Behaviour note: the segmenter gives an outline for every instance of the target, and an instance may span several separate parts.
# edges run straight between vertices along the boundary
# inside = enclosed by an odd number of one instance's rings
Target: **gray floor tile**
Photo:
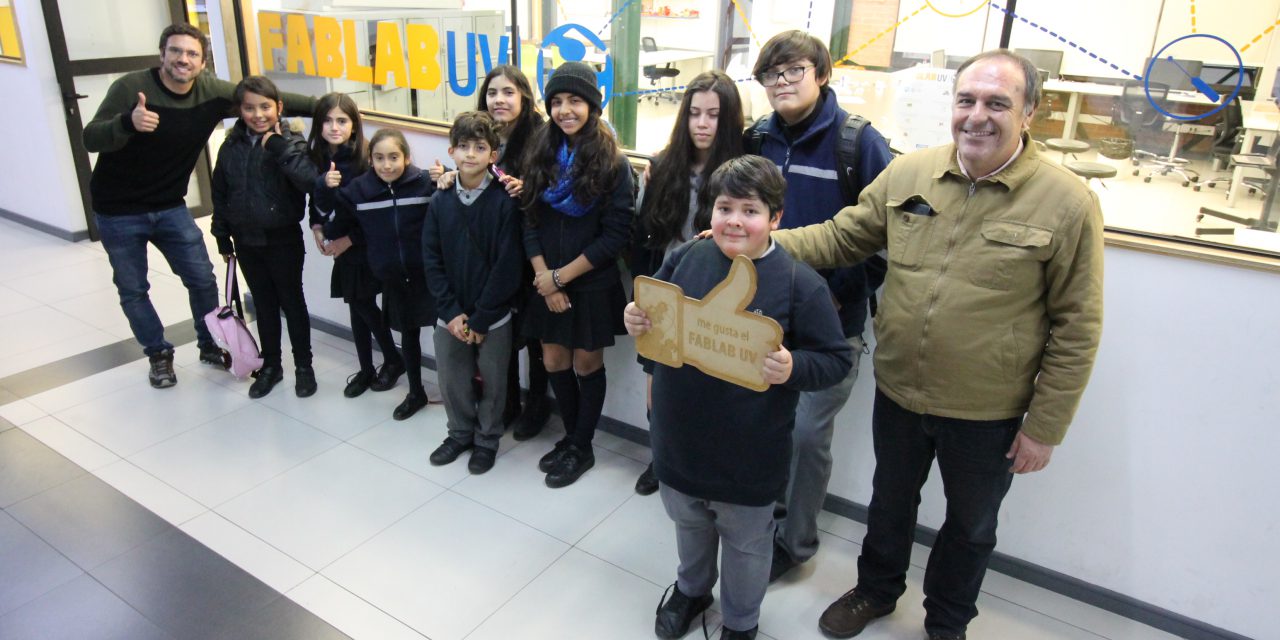
[[[93,570],[91,574],[127,603],[172,635],[184,639],[210,636],[226,628],[235,621],[251,616],[280,596],[277,592],[180,531],[176,530],[158,536]]]
[[[75,565],[6,513],[0,511],[0,615],[13,611],[84,573]]]
[[[267,606],[248,617],[208,637],[212,640],[350,640],[350,636],[346,635],[286,597],[280,597]]]
[[[6,507],[84,474],[85,471],[20,429],[10,429],[0,433],[0,508]]]
[[[7,510],[10,514],[82,568],[89,570],[135,547],[146,540],[173,528],[170,524],[93,475],[86,474],[14,505]]]
[[[81,576],[8,614],[0,617],[0,640],[18,639],[63,640],[170,640],[174,637],[165,633],[87,574]]]
[[[0,404],[6,404],[13,401],[16,401],[17,397],[1,389],[0,390]],[[13,424],[4,418],[0,418],[0,434],[16,427]]]

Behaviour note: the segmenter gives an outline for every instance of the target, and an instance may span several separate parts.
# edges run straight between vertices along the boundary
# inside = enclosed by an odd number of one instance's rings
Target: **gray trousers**
[[[852,350],[853,366],[845,378],[836,385],[822,390],[800,393],[792,439],[793,451],[788,485],[784,499],[774,506],[777,520],[777,541],[794,561],[803,562],[812,557],[818,549],[818,533],[817,520],[823,506],[832,469],[831,443],[833,438],[836,416],[846,403],[858,376],[860,360],[865,344],[860,335],[846,339]]]
[[[444,399],[449,437],[461,443],[497,450],[504,428],[502,417],[507,395],[507,372],[513,336],[513,320],[491,330],[480,345],[471,345],[458,340],[446,330],[439,328],[433,333],[438,383]],[[478,371],[484,381],[483,397],[477,402],[472,384],[473,375]]]
[[[681,593],[694,597],[710,594],[717,580],[717,554],[722,540],[724,544],[721,566],[721,609],[724,625],[732,630],[747,631],[757,626],[762,602],[767,588],[773,549],[774,523],[772,505],[754,507],[694,498],[661,483],[660,493],[665,510],[676,526],[676,537],[679,560],[677,585]]]

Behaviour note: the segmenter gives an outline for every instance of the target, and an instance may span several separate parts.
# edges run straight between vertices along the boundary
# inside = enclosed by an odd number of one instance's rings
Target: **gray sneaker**
[[[150,367],[149,374],[149,380],[152,387],[158,389],[171,387],[175,385],[177,380],[173,365],[174,354],[172,350],[166,350],[149,356]]]

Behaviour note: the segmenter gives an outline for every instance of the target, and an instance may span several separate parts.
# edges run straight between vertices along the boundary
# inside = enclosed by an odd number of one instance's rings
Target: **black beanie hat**
[[[567,92],[581,97],[597,112],[602,111],[602,99],[597,75],[595,69],[586,63],[575,61],[570,61],[563,64],[556,69],[544,87],[543,93],[547,114],[551,111],[551,98],[557,94]]]

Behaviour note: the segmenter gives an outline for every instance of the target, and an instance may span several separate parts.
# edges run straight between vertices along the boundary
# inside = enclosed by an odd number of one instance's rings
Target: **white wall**
[[[79,233],[87,230],[63,112],[63,105],[54,73],[47,34],[39,3],[26,3],[14,8],[26,58],[25,65],[0,63],[0,83],[5,99],[0,101],[0,122],[8,123],[0,150],[0,208],[69,233]]]

